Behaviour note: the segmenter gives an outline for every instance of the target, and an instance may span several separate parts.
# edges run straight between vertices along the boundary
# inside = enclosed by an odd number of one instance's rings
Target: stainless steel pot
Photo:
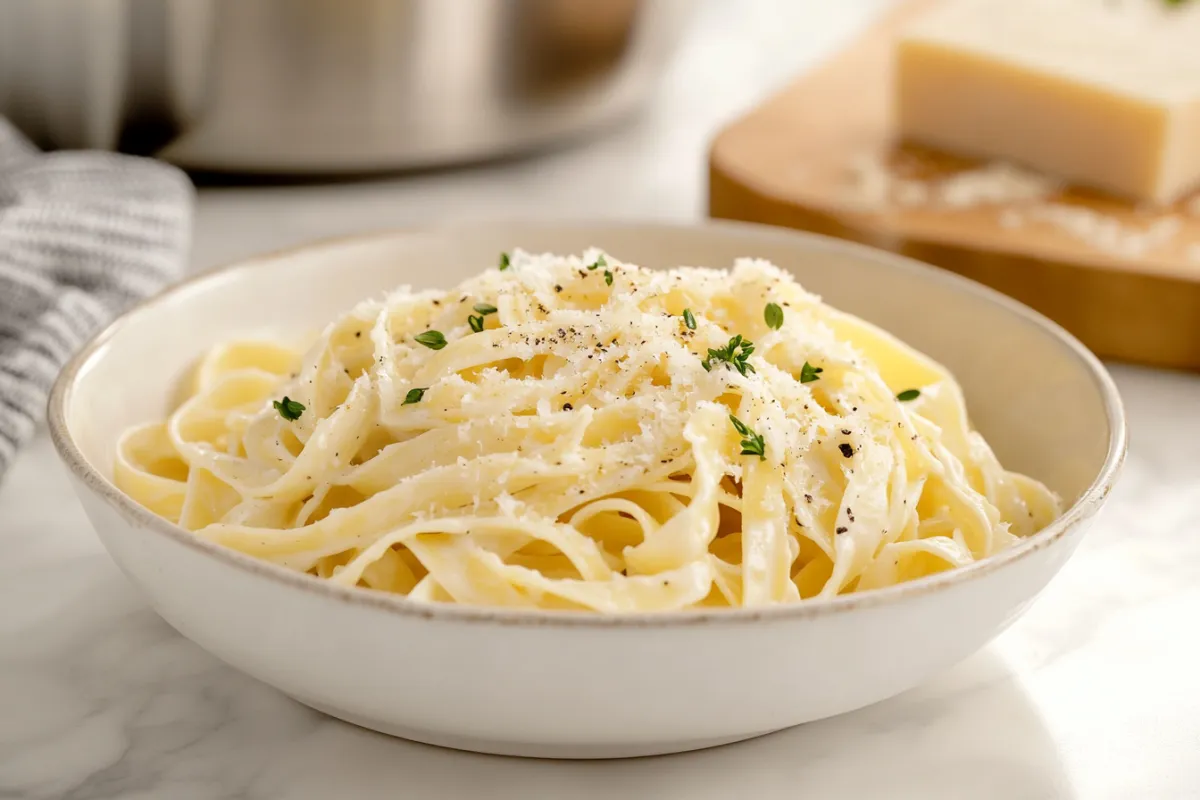
[[[355,172],[436,165],[526,150],[614,119],[636,108],[662,71],[694,0],[0,0],[0,111],[47,146],[118,148],[151,153],[189,168],[276,173]]]

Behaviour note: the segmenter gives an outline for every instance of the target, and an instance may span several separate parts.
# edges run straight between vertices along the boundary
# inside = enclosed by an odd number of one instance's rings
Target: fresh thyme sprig
[[[740,455],[758,455],[761,460],[765,460],[765,446],[764,437],[756,433],[737,418],[731,414],[729,418],[737,433],[743,437],[740,443],[742,448]]]
[[[714,362],[726,362],[744,376],[755,371],[753,365],[748,363],[748,359],[755,349],[753,343],[739,334],[732,337],[724,348],[708,348],[708,357],[703,360],[702,365],[706,371],[711,371]]]

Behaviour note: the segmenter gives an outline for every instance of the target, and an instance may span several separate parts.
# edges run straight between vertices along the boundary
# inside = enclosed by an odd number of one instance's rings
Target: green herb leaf
[[[606,258],[602,253],[596,261],[587,267],[588,271],[592,271],[598,268],[607,267],[607,263]]]
[[[472,315],[468,315],[468,321],[469,325],[473,332],[482,332],[484,325],[484,319],[483,315],[476,316]]]
[[[484,316],[492,314],[498,311],[497,307],[486,303],[478,303],[473,306],[473,310]]]
[[[812,366],[807,360],[802,367],[800,379],[802,383],[807,383],[815,381],[819,379],[819,375],[824,371],[823,368]]]
[[[604,272],[604,278],[607,285],[611,286],[613,282],[613,273],[609,270],[606,269]]]
[[[783,310],[778,304],[772,303],[767,303],[764,309],[764,320],[769,328],[777,330],[781,328],[783,324],[784,318]]]
[[[409,390],[406,394],[402,405],[416,404],[422,400],[427,388],[414,388]]]
[[[502,252],[499,259],[499,263],[498,267],[500,271],[506,271],[511,265],[511,261],[509,253],[505,252]]]
[[[417,342],[433,350],[439,350],[445,347],[447,343],[444,335],[440,331],[432,330],[421,333],[414,337]]]
[[[764,437],[756,433],[737,418],[731,414],[729,418],[737,433],[743,437],[740,443],[742,448],[740,455],[758,455],[761,460],[765,460],[765,446]]]
[[[722,348],[708,348],[708,357],[701,363],[707,371],[711,371],[713,362],[723,362],[728,364],[738,371],[743,376],[755,372],[753,365],[749,364],[747,360],[754,350],[754,345],[739,334],[731,338],[726,346]]]
[[[696,321],[691,309],[684,309],[682,316],[688,329],[695,330],[696,328]]]
[[[282,400],[273,401],[273,406],[282,418],[288,421],[294,421],[298,419],[306,409],[304,405],[296,401],[292,400],[287,396],[283,396]]]
[[[758,455],[760,459],[765,461],[765,444],[761,435],[755,435],[747,439],[743,439],[740,443],[743,449],[740,452],[741,455]]]
[[[902,391],[896,395],[896,399],[902,402],[908,402],[914,400],[920,396],[920,389],[912,388]]]

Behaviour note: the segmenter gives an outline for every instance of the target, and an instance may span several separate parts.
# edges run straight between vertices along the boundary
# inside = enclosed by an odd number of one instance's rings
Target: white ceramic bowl
[[[1071,336],[1025,307],[977,284],[894,255],[834,240],[744,224],[670,225],[607,224],[493,224],[393,233],[321,244],[251,260],[182,284],[124,316],[85,348],[66,368],[52,392],[50,429],[90,518],[112,556],[168,623],[218,657],[309,705],[360,725],[419,741],[478,751],[536,756],[609,757],[681,751],[739,740],[865,706],[906,690],[975,651],[1016,618],[1064,563],[1108,493],[1124,455],[1125,431],[1118,393],[1100,363]],[[330,585],[215,546],[145,511],[114,488],[109,479],[116,437],[129,424],[162,416],[182,371],[210,345],[241,335],[306,335],[362,298],[397,285],[448,286],[494,263],[498,253],[513,247],[575,253],[592,244],[640,265],[727,265],[744,254],[770,258],[834,304],[885,327],[949,366],[965,387],[970,413],[1005,464],[1043,480],[1065,498],[1070,508],[1053,525],[992,560],[884,590],[762,610],[610,616],[418,605],[399,597]]]

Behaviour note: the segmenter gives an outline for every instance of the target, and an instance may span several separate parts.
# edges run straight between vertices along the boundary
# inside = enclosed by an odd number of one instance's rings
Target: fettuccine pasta
[[[305,354],[268,342],[238,341],[213,350],[196,369],[188,399],[165,420],[130,429],[120,440],[114,473],[117,486],[150,510],[221,546],[334,583],[406,595],[414,601],[619,612],[792,603],[888,586],[986,559],[1059,515],[1058,498],[1035,480],[1003,469],[982,437],[970,428],[960,388],[943,368],[881,330],[821,302],[781,270],[761,260],[741,260],[731,269],[647,270],[592,250],[578,258],[518,253],[448,292],[401,290],[360,305],[329,326]]]

